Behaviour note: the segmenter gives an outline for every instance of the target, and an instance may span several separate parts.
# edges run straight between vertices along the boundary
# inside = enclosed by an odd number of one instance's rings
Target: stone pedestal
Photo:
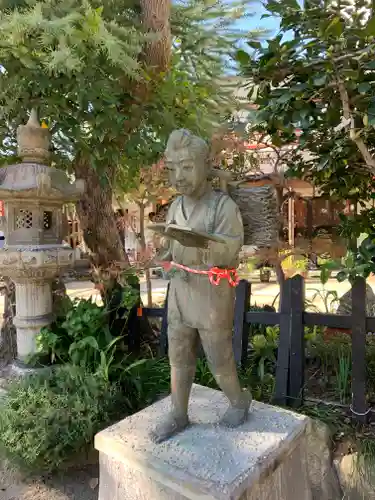
[[[51,282],[26,282],[21,284],[16,283],[16,316],[13,320],[17,330],[17,339],[18,359],[22,361],[27,359],[28,356],[36,350],[35,339],[42,327],[49,325],[52,320],[52,299]]]
[[[237,429],[226,429],[217,425],[217,421],[227,408],[226,398],[221,392],[195,385],[192,392],[190,414],[193,425],[182,433],[159,445],[154,444],[149,436],[150,431],[166,414],[170,405],[170,398],[165,399],[99,433],[95,439],[95,445],[100,454],[100,485],[99,500],[204,500],[312,500],[307,471],[306,456],[306,430],[308,419],[292,412],[260,403],[254,403],[253,412],[246,423]]]

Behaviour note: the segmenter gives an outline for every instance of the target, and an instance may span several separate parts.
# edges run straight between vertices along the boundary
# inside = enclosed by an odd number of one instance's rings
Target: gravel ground
[[[81,469],[71,469],[64,473],[43,478],[26,480],[21,478],[19,474],[11,470],[5,462],[0,462],[0,500],[98,500],[98,478],[99,476],[98,465],[91,465]]]

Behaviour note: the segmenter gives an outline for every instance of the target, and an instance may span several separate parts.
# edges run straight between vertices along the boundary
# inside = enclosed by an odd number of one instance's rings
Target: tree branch
[[[343,109],[343,113],[345,120],[350,120],[350,133],[349,131],[350,138],[356,145],[362,156],[368,168],[371,172],[375,174],[375,160],[373,156],[362,139],[356,131],[355,127],[354,118],[350,107],[350,103],[349,96],[343,80],[337,80],[337,85],[342,103]]]

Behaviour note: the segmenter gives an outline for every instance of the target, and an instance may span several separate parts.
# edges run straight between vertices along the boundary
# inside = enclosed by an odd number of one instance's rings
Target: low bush
[[[162,396],[166,396],[170,390],[170,369],[168,360],[165,358],[155,358],[153,359],[145,359],[136,361],[127,365],[123,365],[120,381],[122,387],[125,395],[126,403],[129,413],[134,413],[151,404],[157,399]]]
[[[95,434],[104,427],[135,412],[152,403],[159,397],[169,392],[169,365],[167,359],[146,359],[133,362],[128,357],[122,364],[121,376],[116,383],[109,381],[102,372],[92,373],[81,367],[69,365],[57,366],[52,370],[15,381],[10,386],[0,412],[0,452],[23,468],[38,472],[55,470],[65,462],[70,460],[87,446],[92,445]]]
[[[54,323],[48,327],[43,328],[36,338],[37,348],[37,352],[30,361],[34,364],[60,364],[69,363],[91,369],[95,369],[100,361],[100,351],[105,349],[112,340],[109,330],[107,318],[107,313],[104,307],[99,306],[90,300],[81,299],[71,302],[67,308],[64,317],[58,317]]]
[[[50,471],[56,469],[66,460],[92,442],[95,433],[112,421],[121,412],[120,407],[126,413],[123,394],[120,385],[110,384],[101,377],[90,373],[80,368],[67,365],[57,368],[50,372],[31,376],[11,383],[0,413],[0,450],[24,468],[41,471]]]
[[[128,354],[124,335],[114,337],[111,333],[109,318],[112,313],[106,307],[98,305],[91,300],[79,299],[66,304],[63,316],[58,316],[53,324],[48,327],[43,328],[36,338],[37,352],[27,361],[33,366],[46,366],[68,364],[79,366],[93,373],[106,366],[108,378],[116,379],[118,365]]]

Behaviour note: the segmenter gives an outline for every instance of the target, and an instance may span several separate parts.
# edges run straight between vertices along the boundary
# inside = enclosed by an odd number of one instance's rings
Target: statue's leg
[[[172,407],[170,412],[166,417],[155,429],[152,436],[155,442],[159,443],[182,431],[189,425],[188,412],[188,405],[191,388],[194,380],[196,365],[196,361],[198,342],[198,333],[196,329],[190,328],[180,324],[176,326],[169,325],[168,332],[169,352],[169,356],[171,367],[171,397]]]
[[[220,423],[229,427],[235,427],[242,424],[247,418],[252,399],[251,393],[247,390],[242,390],[239,380],[233,352],[232,341],[232,330],[216,332],[204,330],[199,332],[204,350],[212,372],[218,385],[230,401],[230,406],[220,421]]]

